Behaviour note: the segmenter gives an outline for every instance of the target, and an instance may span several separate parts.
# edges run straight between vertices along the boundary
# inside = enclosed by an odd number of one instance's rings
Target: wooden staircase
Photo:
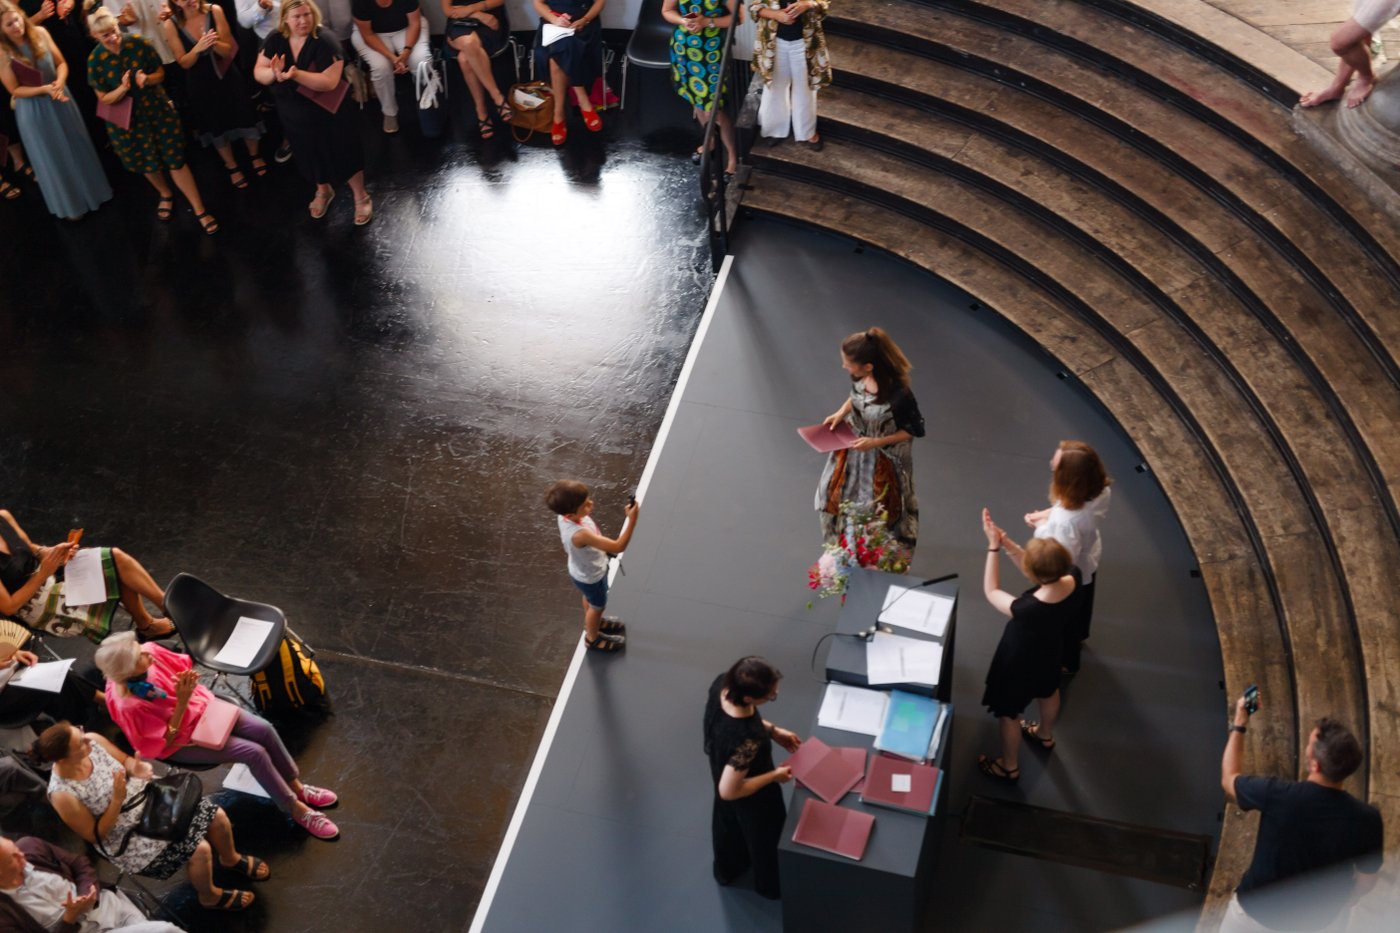
[[[1120,17],[1122,4],[1089,0],[845,0],[832,6],[826,29],[838,82],[820,97],[824,152],[787,145],[755,149],[746,208],[830,229],[893,253],[957,285],[1032,336],[1107,407],[1135,442],[1167,493],[1195,550],[1214,610],[1230,694],[1255,681],[1276,702],[1251,731],[1249,771],[1296,777],[1312,721],[1327,714],[1353,725],[1369,752],[1349,789],[1382,808],[1393,843],[1400,823],[1400,727],[1394,674],[1400,667],[1400,317],[1400,224],[1300,137],[1290,124],[1290,94],[1179,40],[1179,35]],[[1231,807],[1222,832],[1204,920],[1211,926],[1249,860],[1255,824]]]

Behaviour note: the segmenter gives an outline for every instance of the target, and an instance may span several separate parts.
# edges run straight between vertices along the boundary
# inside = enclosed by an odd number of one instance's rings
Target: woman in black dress
[[[704,719],[704,749],[709,759],[715,790],[712,813],[713,873],[718,884],[727,885],[752,864],[756,892],[772,900],[780,897],[777,850],[787,811],[778,785],[792,779],[789,767],[774,767],[770,738],[791,753],[802,743],[796,734],[771,724],[758,715],[757,707],[777,698],[781,673],[760,657],[744,657],[711,684]]]
[[[22,192],[20,185],[21,178],[34,182],[34,171],[27,163],[14,115],[10,94],[0,83],[0,136],[5,137],[0,142],[0,168],[6,173],[0,176],[0,198],[11,200],[19,197]]]
[[[1054,748],[1053,728],[1060,709],[1059,679],[1064,627],[1075,606],[1072,597],[1080,580],[1067,550],[1052,538],[1033,538],[1023,550],[994,524],[987,509],[983,510],[983,526],[988,546],[984,577],[984,592],[991,605],[1009,618],[988,671],[982,702],[998,720],[1003,754],[995,758],[979,755],[978,768],[989,777],[1012,783],[1019,779],[1018,752],[1023,733],[1047,752]],[[1004,547],[1034,585],[1017,598],[1000,588],[998,554]],[[1021,713],[1032,699],[1039,699],[1040,722],[1020,720]]]
[[[541,18],[541,36],[536,55],[548,63],[554,110],[551,137],[554,146],[562,145],[567,137],[566,114],[567,92],[572,89],[588,131],[601,131],[602,123],[588,96],[593,84],[601,75],[602,51],[601,26],[599,22],[605,0],[533,0],[535,9]],[[548,45],[543,45],[544,23],[574,30],[573,34],[558,39]]]
[[[245,189],[249,186],[231,147],[234,140],[242,140],[248,151],[253,172],[261,177],[267,175],[268,165],[259,155],[259,140],[265,131],[255,112],[243,72],[233,58],[236,48],[231,28],[224,10],[203,0],[167,0],[173,15],[162,24],[167,44],[186,73],[185,92],[187,102],[186,115],[194,125],[202,145],[216,149],[235,189]]]
[[[278,29],[268,35],[254,67],[254,78],[261,84],[270,86],[281,121],[303,175],[317,187],[309,208],[312,219],[324,218],[334,194],[334,186],[347,181],[355,200],[354,222],[358,227],[371,222],[374,206],[364,183],[364,160],[352,99],[344,92],[343,57],[333,37],[323,30],[321,12],[312,0],[282,0]],[[332,113],[313,96],[333,107],[332,94],[339,94],[339,104]]]
[[[473,100],[478,121],[480,138],[485,141],[494,135],[496,118],[507,125],[511,118],[511,109],[494,76],[491,59],[502,48],[509,37],[509,22],[504,0],[441,0],[443,13],[447,18],[445,26],[445,41],[456,53],[456,59]]]

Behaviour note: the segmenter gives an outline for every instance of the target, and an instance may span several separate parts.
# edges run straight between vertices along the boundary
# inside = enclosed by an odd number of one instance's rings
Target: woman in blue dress
[[[67,92],[68,63],[45,29],[34,25],[11,0],[0,0],[0,80],[14,100],[16,122],[47,207],[57,218],[76,219],[112,198],[112,192],[79,112]],[[33,84],[32,75],[38,73],[38,85]],[[22,81],[17,72],[31,79]]]
[[[601,131],[602,123],[589,97],[589,91],[601,74],[602,54],[600,17],[606,0],[534,0],[534,8],[541,18],[541,37],[536,51],[548,64],[554,109],[551,136],[554,146],[562,145],[567,137],[566,113],[567,93],[572,89],[587,129],[593,132]],[[574,30],[571,34],[544,45],[544,24]]]
[[[708,122],[710,112],[716,113],[722,143],[726,154],[726,173],[733,174],[737,169],[737,155],[733,125],[725,111],[720,69],[725,32],[735,20],[735,0],[664,0],[663,17],[676,26],[670,48],[673,83],[678,94],[692,106],[695,118],[703,128]]]

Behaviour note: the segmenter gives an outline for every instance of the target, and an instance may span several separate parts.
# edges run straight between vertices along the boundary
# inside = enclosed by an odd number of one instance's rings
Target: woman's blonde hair
[[[104,33],[113,28],[120,28],[119,22],[109,9],[100,6],[93,9],[87,19],[89,34],[95,37],[100,33]]]
[[[1022,561],[1022,568],[1028,577],[1043,585],[1055,582],[1070,572],[1072,560],[1068,550],[1059,542],[1052,538],[1034,538],[1025,545]]]
[[[290,28],[287,24],[287,17],[292,10],[302,6],[308,6],[312,12],[313,22],[312,35],[317,35],[323,23],[323,16],[317,4],[311,0],[284,0],[280,9],[277,30],[287,39],[291,38]]]
[[[0,0],[0,20],[10,13],[18,14],[24,24],[25,40],[29,46],[35,62],[49,50],[45,40],[46,32],[32,21],[26,13],[12,0]],[[8,35],[0,31],[0,48],[3,48],[7,56],[23,58],[16,44],[10,40]]]
[[[95,653],[94,662],[107,680],[120,684],[136,673],[141,654],[141,649],[135,633],[130,631],[110,635],[103,640]]]

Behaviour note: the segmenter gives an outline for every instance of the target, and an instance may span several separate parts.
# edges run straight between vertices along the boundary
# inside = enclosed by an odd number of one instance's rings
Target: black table
[[[826,679],[866,688],[866,642],[848,636],[876,625],[888,587],[892,584],[907,586],[918,584],[922,579],[905,575],[895,575],[868,569],[853,571],[849,579],[845,602],[842,606],[826,665]],[[939,682],[936,687],[925,684],[880,684],[878,690],[898,689],[933,697],[948,703],[952,695],[952,658],[957,616],[958,580],[954,577],[919,590],[953,599],[952,615],[942,638],[936,638],[904,628],[889,629],[901,636],[944,643]]]

